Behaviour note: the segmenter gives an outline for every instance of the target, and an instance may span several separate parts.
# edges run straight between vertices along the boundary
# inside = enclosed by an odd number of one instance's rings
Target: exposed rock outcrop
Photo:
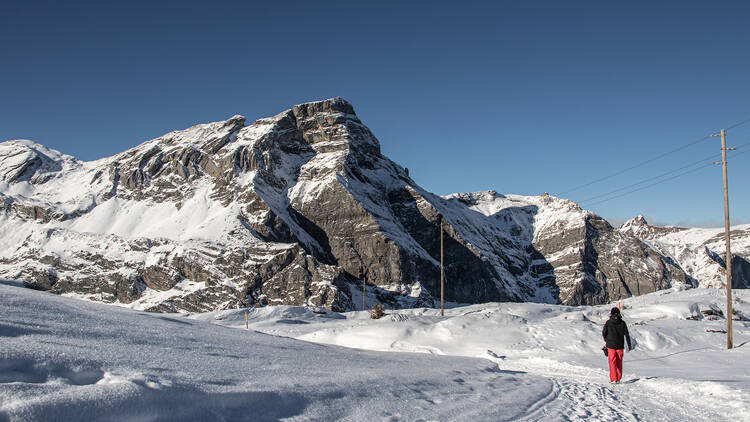
[[[654,226],[648,223],[642,215],[625,222],[620,228],[620,232],[633,235],[646,242],[659,251],[665,256],[671,259],[702,287],[721,287],[725,284],[726,274],[726,253],[725,234],[723,228],[710,229]],[[750,225],[734,226],[730,232],[730,245],[732,249],[732,288],[750,288]]]

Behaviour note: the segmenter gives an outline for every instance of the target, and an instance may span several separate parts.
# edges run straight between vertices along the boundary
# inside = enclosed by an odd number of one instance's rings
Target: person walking
[[[607,348],[610,373],[610,382],[614,384],[619,383],[622,377],[622,363],[624,352],[624,344],[626,339],[629,351],[632,351],[631,341],[626,323],[622,319],[620,311],[617,307],[611,309],[609,320],[605,324],[602,333]]]

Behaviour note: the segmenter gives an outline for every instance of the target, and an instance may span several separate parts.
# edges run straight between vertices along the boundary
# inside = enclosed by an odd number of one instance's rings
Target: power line
[[[560,192],[559,196],[581,189],[611,178],[653,162],[668,155],[678,152],[701,142],[710,138],[712,135],[707,135],[701,138],[674,149],[661,154],[611,174],[584,184],[580,185],[568,190]],[[750,117],[744,120],[729,126],[726,130],[733,129],[748,123],[750,123]]]
[[[586,202],[618,192],[662,177],[676,172],[696,165],[701,163],[705,163],[706,160],[712,159],[716,159],[718,154],[713,154],[689,164],[653,177],[648,178],[643,180],[608,192],[598,195],[584,199],[579,203],[586,203]]]
[[[728,127],[724,130],[730,130],[748,123],[750,123],[750,118],[749,118],[745,120]]]
[[[706,157],[673,170],[668,171],[652,177],[647,178],[635,183],[601,194],[576,202],[582,203],[586,203],[592,200],[610,195],[624,190],[633,187],[655,180],[668,175],[704,162],[707,160],[716,158],[717,154],[713,154]],[[750,148],[750,142],[743,144],[736,148],[737,150],[741,150],[745,148]]]
[[[581,189],[611,178],[653,162],[668,155],[685,149],[691,146],[710,138],[710,134],[697,140],[675,149],[659,155],[632,166],[598,179],[562,192],[559,194],[561,195]]]
[[[587,207],[609,201],[645,189],[653,186],[659,184],[678,178],[685,175],[696,171],[713,165],[712,163],[708,163],[694,169],[681,173],[669,178],[638,188],[613,197],[607,198],[602,200],[587,204]]]
[[[684,172],[668,178],[653,183],[636,189],[631,190],[622,194],[611,197],[598,201],[586,204],[588,205],[585,206],[589,207],[625,196],[665,182],[676,179],[683,176],[694,172],[713,165],[713,163],[708,163],[701,166]],[[732,154],[732,157],[734,157],[750,152],[750,148],[745,151],[741,152]],[[749,143],[740,148],[750,147],[750,143]]]
[[[750,142],[744,144],[742,144],[735,148],[738,150],[738,151],[746,148],[750,148]]]

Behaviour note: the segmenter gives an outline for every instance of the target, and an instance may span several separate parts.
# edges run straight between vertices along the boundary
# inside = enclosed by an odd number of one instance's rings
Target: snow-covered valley
[[[524,303],[494,303],[449,307],[442,318],[439,310],[424,308],[389,311],[383,319],[373,320],[364,312],[335,313],[322,308],[281,306],[174,315],[154,314],[69,298],[23,288],[18,283],[6,282],[0,285],[0,366],[0,420],[19,421],[50,420],[410,420],[521,420],[624,421],[745,420],[750,412],[750,371],[748,367],[750,331],[750,297],[745,290],[735,291],[734,350],[725,350],[725,328],[723,291],[714,289],[666,290],[622,301],[624,314],[636,347],[625,356],[623,384],[609,385],[600,332],[611,305],[577,307]]]

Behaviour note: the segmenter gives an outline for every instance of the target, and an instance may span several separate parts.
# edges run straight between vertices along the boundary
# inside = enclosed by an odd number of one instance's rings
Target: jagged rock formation
[[[423,190],[410,178],[407,171],[381,154],[379,142],[346,101],[338,98],[301,105],[246,126],[243,116],[172,132],[117,155],[86,163],[26,140],[0,143],[0,277],[22,280],[31,287],[157,311],[204,311],[238,306],[280,304],[324,306],[337,310],[355,309],[361,302],[361,287],[364,282],[369,306],[378,301],[391,306],[432,306],[439,291],[440,221],[445,221],[446,299],[459,302],[524,301],[575,304],[602,303],[688,281],[682,269],[631,234],[613,229],[606,221],[569,201],[549,196],[525,197],[487,192],[439,197]]]
[[[713,287],[718,288],[724,285],[726,277],[726,250],[724,228],[711,229],[651,226],[641,214],[625,223],[619,228],[620,232],[634,235],[650,245],[672,260],[689,274],[692,278],[696,279],[701,287]],[[733,227],[730,233],[730,243],[732,250],[732,288],[750,288],[750,225],[741,225]]]

